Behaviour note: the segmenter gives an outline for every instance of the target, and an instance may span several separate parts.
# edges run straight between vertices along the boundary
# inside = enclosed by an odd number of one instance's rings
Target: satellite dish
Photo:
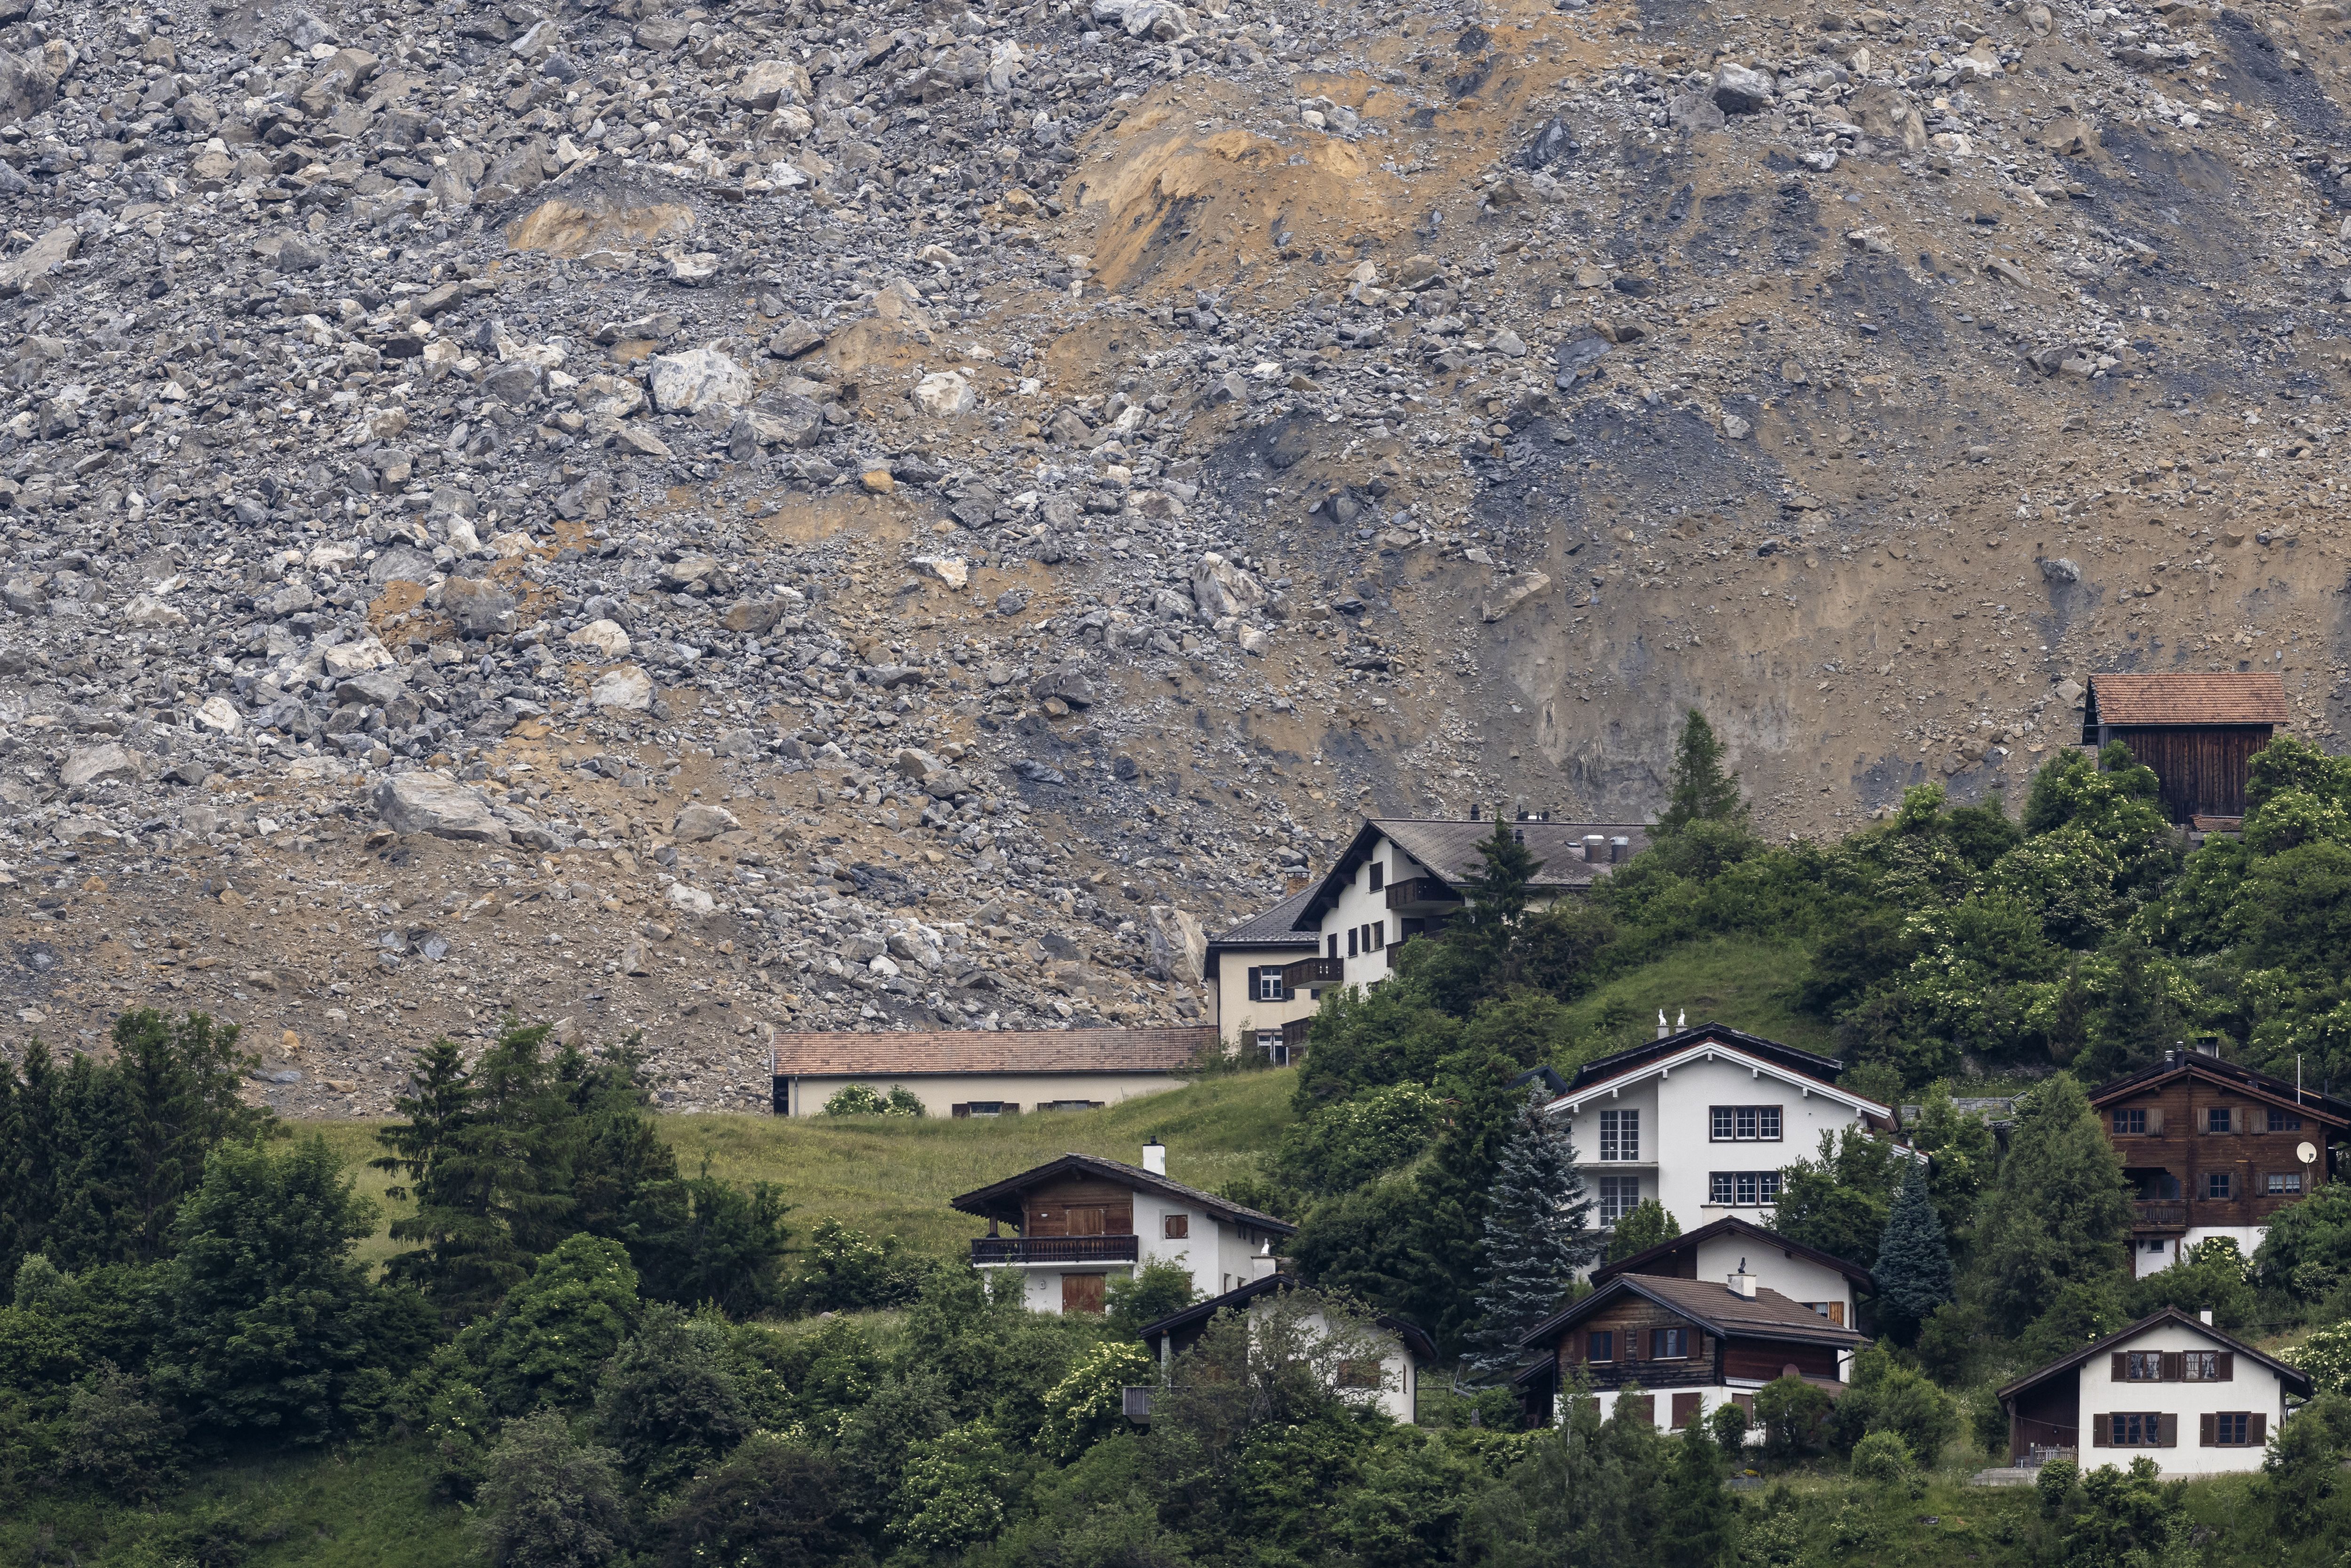
[[[2315,1163],[2319,1153],[2312,1143],[2304,1141],[2297,1145],[2296,1157],[2301,1164],[2308,1165]]]

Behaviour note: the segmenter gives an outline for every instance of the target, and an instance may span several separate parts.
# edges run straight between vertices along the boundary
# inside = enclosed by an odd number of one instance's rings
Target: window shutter
[[[2109,1447],[2109,1421],[2107,1416],[2101,1414],[2093,1416],[2091,1421],[2092,1443],[2094,1447]]]
[[[2210,1413],[2205,1413],[2199,1416],[2199,1447],[2210,1448],[2215,1446],[2215,1416]]]
[[[2246,1432],[2248,1444],[2253,1446],[2264,1446],[2266,1439],[2266,1416],[2261,1413],[2252,1413],[2248,1418]]]
[[[2162,1381],[2182,1381],[2184,1377],[2184,1354],[2179,1352],[2163,1352],[2161,1358],[2160,1371]]]
[[[2149,1134],[2160,1134],[2164,1128],[2164,1113],[2162,1107],[2148,1107],[2147,1113],[2147,1129]]]
[[[2176,1414],[2165,1413],[2159,1416],[2159,1427],[2158,1447],[2176,1448],[2178,1444],[2178,1429],[2179,1418]]]
[[[2233,1352],[2222,1352],[2218,1354],[2217,1381],[2233,1381]]]
[[[2110,1381],[2119,1383],[2126,1381],[2126,1353],[2116,1352],[2111,1354]]]

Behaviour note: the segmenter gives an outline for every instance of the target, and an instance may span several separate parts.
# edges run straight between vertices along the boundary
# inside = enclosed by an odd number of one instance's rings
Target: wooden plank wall
[[[2306,1140],[2324,1148],[2329,1129],[2306,1106],[2296,1112],[2303,1123],[2299,1131],[2212,1134],[2204,1131],[2209,1108],[2225,1106],[2257,1128],[2265,1128],[2270,1103],[2184,1072],[2099,1108],[2100,1120],[2126,1168],[2134,1172],[2163,1168],[2178,1178],[2191,1224],[2199,1226],[2247,1226],[2260,1224],[2298,1198],[2267,1197],[2262,1190],[2271,1172],[2304,1174],[2306,1191],[2325,1184],[2327,1175],[2322,1161],[2306,1170],[2294,1156],[2298,1145]],[[2133,1108],[2162,1111],[2162,1132],[2117,1135],[2113,1130],[2115,1111]],[[2235,1176],[2238,1197],[2224,1203],[2202,1197],[2206,1173],[2226,1171]]]
[[[2161,805],[2171,821],[2184,824],[2192,814],[2241,815],[2245,811],[2245,789],[2251,756],[2269,742],[2273,726],[2220,726],[2130,727],[2110,726],[2104,728],[2107,738],[2125,742],[2135,759],[2155,770],[2161,782]]]

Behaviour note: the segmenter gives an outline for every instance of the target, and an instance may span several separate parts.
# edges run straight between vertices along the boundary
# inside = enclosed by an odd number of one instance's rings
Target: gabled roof
[[[1593,1061],[1579,1068],[1570,1085],[1571,1092],[1635,1070],[1658,1059],[1677,1056],[1696,1043],[1712,1042],[1773,1061],[1826,1083],[1834,1082],[1845,1066],[1841,1059],[1823,1056],[1709,1021]]]
[[[1590,1279],[1595,1286],[1624,1273],[1652,1274],[1654,1265],[1719,1237],[1729,1236],[1749,1241],[1757,1249],[1774,1249],[1837,1271],[1865,1289],[1875,1289],[1874,1276],[1866,1270],[1840,1258],[1793,1240],[1737,1217],[1725,1217],[1695,1230],[1593,1270]]]
[[[2207,673],[2178,672],[2149,674],[2098,674],[2089,676],[2091,722],[2111,726],[2284,725],[2289,717],[2282,674],[2275,673]]]
[[[1139,1336],[1156,1354],[1161,1337],[1203,1324],[1222,1310],[1239,1310],[1261,1296],[1298,1287],[1303,1282],[1288,1272],[1276,1272],[1204,1301],[1141,1329]],[[1372,1321],[1397,1334],[1417,1364],[1425,1364],[1436,1359],[1436,1347],[1432,1337],[1409,1321],[1384,1313]]]
[[[1019,1219],[1021,1195],[1033,1188],[1072,1175],[1090,1176],[1183,1201],[1226,1220],[1285,1236],[1295,1233],[1297,1226],[1123,1162],[1073,1152],[985,1187],[955,1197],[949,1201],[955,1209],[982,1218]]]
[[[1102,1073],[1170,1073],[1192,1065],[1217,1044],[1217,1030],[1208,1026],[1028,1030],[880,1031],[824,1031],[780,1033],[774,1038],[776,1076],[843,1076],[900,1077],[1003,1072]]]
[[[2171,1324],[2186,1328],[2222,1347],[2260,1363],[2278,1374],[2289,1391],[2306,1397],[2312,1394],[2314,1383],[2308,1374],[2267,1354],[2174,1307],[2168,1306],[2122,1330],[2027,1374],[1998,1390],[1997,1396],[2003,1404],[2025,1390],[2121,1347],[2156,1327]]]
[[[2227,1087],[2272,1104],[2296,1111],[2341,1128],[2351,1128],[2351,1104],[2308,1089],[2297,1090],[2294,1083],[2199,1051],[2173,1051],[2162,1061],[2095,1087],[2087,1098],[2099,1107],[2144,1092],[2180,1076],[2195,1077]]]
[[[1204,972],[1210,977],[1217,975],[1219,953],[1226,950],[1295,949],[1311,953],[1319,946],[1319,936],[1314,929],[1296,929],[1296,924],[1305,904],[1311,899],[1314,883],[1305,887],[1209,940]]]
[[[1727,1283],[1622,1272],[1531,1332],[1520,1343],[1523,1348],[1549,1340],[1625,1294],[1635,1295],[1695,1323],[1717,1336],[1852,1347],[1867,1343],[1866,1335],[1832,1323],[1809,1308],[1775,1291],[1761,1287],[1752,1301],[1730,1291]]]
[[[1899,1128],[1893,1109],[1836,1086],[1834,1079],[1844,1070],[1842,1061],[1708,1023],[1587,1063],[1577,1071],[1565,1093],[1552,1103],[1549,1110],[1573,1113],[1597,1092],[1622,1088],[1645,1077],[1665,1074],[1689,1062],[1728,1058],[1855,1109],[1877,1129],[1896,1133]]]
[[[1384,837],[1440,880],[1456,887],[1481,873],[1484,863],[1476,845],[1494,831],[1494,820],[1366,819],[1324,879],[1313,887],[1296,922],[1302,928],[1314,928]],[[1630,838],[1629,851],[1636,855],[1649,845],[1646,825],[1521,821],[1507,822],[1540,863],[1529,885],[1545,893],[1590,887],[1612,871],[1611,862],[1584,860],[1583,841],[1590,834]]]

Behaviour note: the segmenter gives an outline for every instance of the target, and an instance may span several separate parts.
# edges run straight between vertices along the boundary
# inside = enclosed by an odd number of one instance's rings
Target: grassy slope
[[[980,1230],[977,1222],[947,1207],[948,1199],[1069,1151],[1140,1163],[1142,1145],[1155,1134],[1167,1145],[1170,1176],[1212,1191],[1271,1152],[1286,1121],[1296,1073],[1286,1070],[1219,1077],[1095,1111],[958,1121],[864,1118],[849,1121],[738,1116],[663,1117],[658,1124],[688,1173],[708,1159],[711,1174],[739,1184],[765,1180],[778,1185],[795,1207],[792,1228],[802,1239],[817,1220],[832,1217],[871,1235],[893,1234],[927,1251],[955,1252]],[[381,1213],[377,1233],[360,1245],[359,1257],[377,1262],[396,1249],[383,1228],[408,1208],[383,1197],[391,1177],[365,1164],[381,1153],[371,1123],[303,1124],[296,1132],[325,1137]]]
[[[434,1468],[427,1447],[419,1443],[373,1447],[347,1454],[308,1454],[225,1464],[202,1472],[188,1488],[147,1508],[110,1507],[90,1499],[62,1499],[36,1493],[0,1511],[0,1560],[11,1563],[81,1563],[83,1568],[198,1561],[239,1561],[247,1568],[283,1568],[332,1563],[339,1568],[442,1568],[480,1561],[459,1510],[429,1506],[426,1490]],[[250,1546],[244,1558],[200,1556],[186,1531],[205,1527],[237,1531]]]
[[[1569,1012],[1579,1038],[1590,1043],[1590,1056],[1653,1037],[1656,1012],[1663,1009],[1669,1021],[1687,1012],[1688,1024],[1715,1023],[1807,1050],[1833,1051],[1832,1031],[1821,1019],[1796,1009],[1793,992],[1809,964],[1809,953],[1801,946],[1741,936],[1720,936],[1690,943],[1606,984],[1572,1006]],[[1596,1031],[1602,1009],[1614,1000],[1631,1007],[1636,1019],[1618,1040],[1606,1040]]]

